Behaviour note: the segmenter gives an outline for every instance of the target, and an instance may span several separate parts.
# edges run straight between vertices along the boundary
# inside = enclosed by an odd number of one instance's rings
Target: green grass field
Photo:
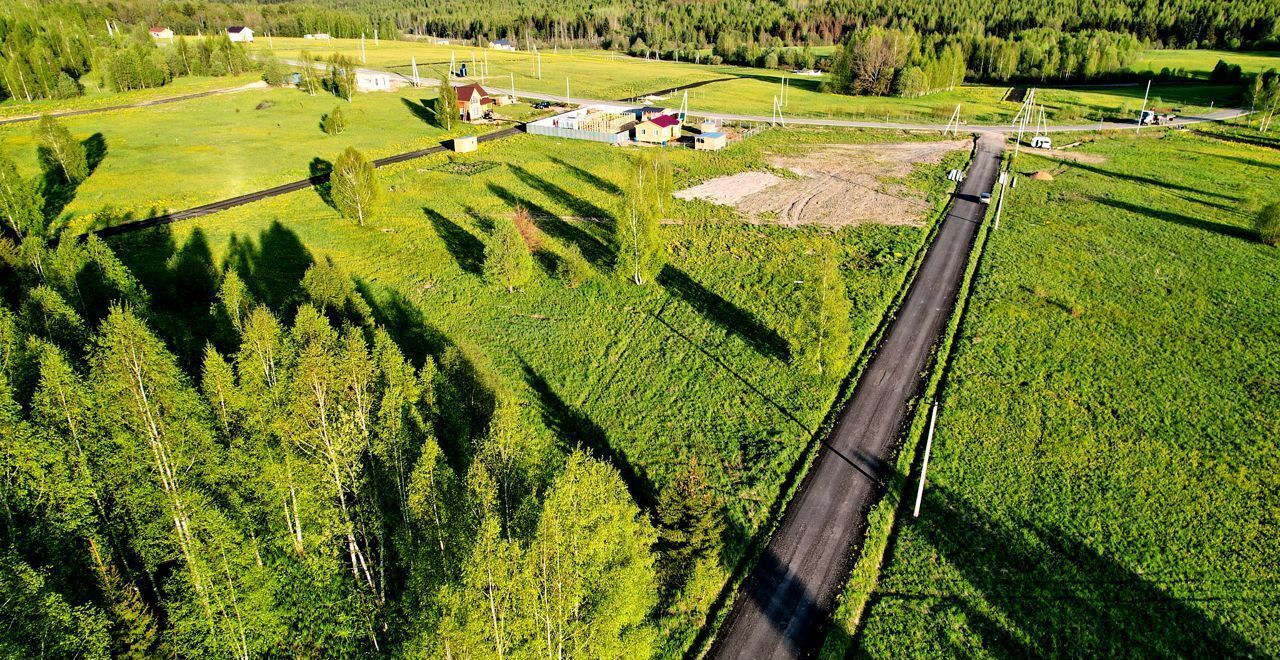
[[[163,98],[237,87],[260,80],[259,74],[254,73],[241,76],[209,77],[179,77],[163,87],[116,92],[100,88],[92,75],[85,76],[81,82],[85,85],[85,95],[72,99],[42,99],[30,102],[12,98],[0,102],[0,118],[70,110],[84,110],[150,101]]]
[[[1069,163],[1024,157],[1014,168],[1023,174],[985,251],[944,390],[922,515],[899,511],[898,528],[857,639],[859,654],[874,657],[1013,656],[1189,657],[1267,657],[1280,653],[1277,586],[1280,473],[1274,441],[1280,434],[1280,323],[1273,297],[1280,283],[1280,251],[1254,241],[1248,211],[1280,190],[1280,150],[1242,129],[1226,129],[1213,136],[1173,133],[1143,137],[1104,137],[1080,150],[1096,162]],[[1053,181],[1030,180],[1035,169],[1053,172]]]
[[[786,115],[797,117],[890,121],[904,123],[945,123],[958,103],[966,122],[1000,125],[1012,119],[1021,104],[1005,101],[1009,86],[972,85],[915,99],[847,96],[823,93],[818,88],[824,77],[795,76],[783,71],[730,66],[713,66],[638,58],[598,50],[542,51],[541,77],[535,77],[534,58],[529,52],[507,52],[467,46],[444,46],[385,40],[377,46],[366,39],[364,59],[367,65],[409,74],[411,58],[418,62],[420,76],[443,75],[453,55],[458,63],[466,62],[475,81],[506,88],[513,82],[517,90],[564,95],[567,87],[572,97],[608,100],[624,98],[695,83],[709,83],[688,90],[690,109],[770,117],[774,96],[781,93],[780,78],[790,78]],[[1142,88],[1135,86],[1072,90],[1045,90],[1046,110],[1051,120],[1070,121],[1091,118],[1098,113],[1134,114],[1141,102]],[[1152,93],[1191,111],[1238,100],[1238,90],[1213,86],[1189,85],[1158,85]],[[334,39],[331,43],[279,38],[274,40],[276,55],[293,59],[306,49],[319,59],[337,51],[361,61],[360,41]],[[664,105],[679,106],[683,93],[669,95]],[[487,56],[489,75],[483,79],[476,75]],[[255,50],[264,51],[269,47],[265,39],[254,43]]]
[[[1255,73],[1271,69],[1280,68],[1280,52],[1245,52],[1206,50],[1149,50],[1139,56],[1129,67],[1136,71],[1149,71],[1159,73],[1163,68],[1182,69],[1207,76],[1220,59],[1232,64],[1240,65],[1244,73]]]
[[[135,217],[191,207],[309,176],[315,158],[332,162],[346,146],[354,146],[371,159],[437,144],[445,134],[427,119],[421,100],[434,98],[435,91],[406,89],[396,93],[359,94],[349,103],[326,94],[311,96],[293,89],[263,89],[216,96],[169,105],[60,119],[81,140],[101,136],[101,161],[62,212],[71,229],[78,232],[105,218]],[[27,176],[37,174],[36,146],[30,123],[0,127],[0,151],[16,160]],[[319,130],[320,117],[340,105],[348,120],[347,131],[331,137]],[[459,133],[493,129],[461,124],[454,132]]]
[[[384,213],[367,228],[343,219],[312,189],[166,228],[113,238],[112,245],[145,281],[163,287],[179,264],[221,263],[232,254],[251,263],[258,298],[275,303],[292,297],[299,276],[312,259],[329,258],[362,283],[408,352],[419,354],[457,345],[497,389],[514,393],[561,443],[589,445],[613,457],[644,502],[662,491],[678,471],[695,459],[706,468],[729,524],[717,551],[700,563],[683,595],[661,613],[665,655],[679,655],[689,644],[752,534],[768,521],[788,475],[835,396],[837,381],[812,375],[786,361],[784,345],[792,328],[812,243],[825,230],[743,225],[729,211],[702,203],[674,203],[668,214],[686,221],[662,228],[669,266],[659,283],[638,289],[606,274],[613,250],[607,224],[571,218],[612,216],[628,152],[599,144],[522,136],[485,145],[470,160],[497,162],[499,166],[469,177],[437,169],[449,160],[437,155],[382,172],[388,191]],[[834,233],[851,301],[855,351],[871,336],[928,230],[917,226],[859,226]],[[532,283],[514,294],[484,282],[479,273],[491,221],[519,204],[535,212],[547,247]],[[769,132],[717,154],[672,150],[678,185],[763,165],[764,152],[800,150],[813,143],[904,139],[900,136],[824,130]],[[571,290],[550,274],[558,253],[576,244],[599,271],[595,280]],[[911,177],[939,209],[949,188],[942,172],[963,162],[960,153]],[[199,352],[201,342],[177,340],[175,349],[188,360]],[[180,337],[187,331],[177,322],[164,334]]]

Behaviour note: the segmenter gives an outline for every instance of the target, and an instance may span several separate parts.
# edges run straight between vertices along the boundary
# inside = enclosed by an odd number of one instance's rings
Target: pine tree
[[[67,128],[48,115],[43,115],[37,123],[34,134],[39,144],[39,153],[46,170],[57,171],[66,182],[76,184],[82,182],[89,174],[85,147],[71,135]]]
[[[660,556],[660,583],[666,588],[674,590],[679,588],[692,570],[694,563],[717,545],[723,528],[723,522],[714,490],[708,482],[706,471],[694,457],[681,474],[670,486],[663,490],[657,506],[658,538],[657,548]]]
[[[331,193],[334,204],[343,216],[357,220],[358,225],[362,226],[370,215],[381,194],[380,186],[373,165],[352,147],[348,147],[339,157],[331,175]]]
[[[20,242],[27,234],[42,235],[45,227],[42,211],[44,202],[38,187],[34,181],[25,181],[18,172],[15,164],[9,157],[0,155],[0,217]]]
[[[632,173],[624,190],[623,207],[615,224],[615,240],[618,250],[617,272],[640,286],[653,277],[661,267],[663,259],[658,227],[661,201],[661,176],[649,154],[642,154],[634,160]]]
[[[1260,241],[1273,246],[1280,245],[1280,202],[1272,202],[1261,209],[1255,217],[1255,227]]]
[[[484,274],[490,281],[505,287],[510,292],[527,283],[531,277],[533,265],[528,246],[522,237],[513,219],[502,217],[495,220],[493,234],[485,247]]]

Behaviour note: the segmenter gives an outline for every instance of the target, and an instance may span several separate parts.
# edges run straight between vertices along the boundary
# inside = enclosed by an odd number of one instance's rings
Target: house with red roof
[[[473,83],[454,87],[460,116],[462,120],[470,122],[482,119],[488,110],[485,106],[491,105],[495,103],[494,99],[478,84]]]
[[[167,39],[172,40],[174,36],[172,29],[160,27],[151,27],[148,32],[153,39]]]
[[[659,144],[665,144],[679,138],[681,134],[681,123],[678,117],[672,114],[659,114],[635,125],[635,140],[639,142]]]

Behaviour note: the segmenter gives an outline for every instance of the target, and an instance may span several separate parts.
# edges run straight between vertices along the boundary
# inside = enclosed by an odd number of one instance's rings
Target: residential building
[[[232,42],[243,42],[248,43],[254,41],[254,33],[251,28],[244,26],[231,26],[226,29],[226,32]]]
[[[679,138],[681,131],[681,122],[675,115],[667,114],[661,114],[635,125],[635,140],[639,142],[659,144],[665,144]]]
[[[174,34],[170,28],[152,27],[149,31],[150,36],[154,39],[166,39],[171,40],[174,38]]]

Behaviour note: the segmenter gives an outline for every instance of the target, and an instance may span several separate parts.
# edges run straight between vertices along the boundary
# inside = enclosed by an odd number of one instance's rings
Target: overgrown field
[[[86,77],[82,82],[86,83],[83,96],[70,99],[41,99],[29,102],[13,98],[8,98],[0,102],[0,118],[30,115],[45,112],[56,112],[70,110],[83,110],[151,101],[157,99],[231,88],[261,80],[259,74],[252,73],[240,76],[202,77],[178,77],[165,86],[120,92],[116,92],[100,87],[92,75]]]
[[[1280,251],[1254,241],[1249,212],[1280,191],[1280,150],[1242,143],[1244,129],[1229,129],[1227,138],[1181,133],[1103,138],[1079,150],[1090,161],[1074,163],[1022,157],[1020,182],[1007,201],[1000,228],[989,238],[943,395],[921,518],[899,511],[899,526],[857,641],[861,654],[880,657],[969,656],[1262,657],[1280,654],[1276,566],[1280,566],[1280,476],[1275,440],[1280,434],[1280,318],[1274,296],[1280,285]],[[1027,178],[1036,169],[1053,173],[1052,182]]]
[[[350,103],[328,94],[309,95],[289,87],[246,91],[160,106],[64,118],[58,120],[87,145],[93,170],[87,180],[59,202],[64,208],[55,209],[74,231],[171,210],[178,210],[300,179],[331,163],[342,150],[352,145],[371,159],[434,145],[446,136],[427,109],[434,99],[435,91],[406,88],[397,93],[357,94]],[[0,127],[0,152],[14,159],[27,177],[38,174],[36,141],[30,123]],[[326,135],[320,128],[321,117],[339,107],[347,120],[347,129],[339,135]],[[491,129],[456,124],[454,134]]]
[[[753,534],[767,522],[794,465],[836,394],[837,378],[816,376],[789,361],[788,353],[823,230],[742,225],[726,209],[703,203],[673,203],[664,215],[681,220],[662,228],[668,264],[656,283],[635,288],[607,272],[614,257],[609,227],[625,175],[627,152],[603,145],[522,136],[482,146],[472,159],[499,163],[471,177],[447,172],[443,155],[412,162],[382,172],[388,191],[385,212],[366,228],[340,218],[317,191],[304,191],[164,229],[115,237],[111,245],[143,280],[163,290],[230,262],[248,269],[256,298],[281,307],[298,298],[297,281],[310,262],[327,258],[357,279],[406,353],[418,358],[456,346],[474,367],[484,388],[521,400],[524,418],[565,448],[584,447],[618,465],[640,507],[651,512],[666,492],[698,465],[723,524],[713,543],[659,613],[663,655],[676,656],[688,646]],[[872,333],[927,231],[924,227],[864,225],[833,233],[852,308],[853,346],[858,351]],[[800,152],[809,144],[910,139],[905,136],[814,130],[767,133],[717,154],[672,150],[677,187],[718,175],[762,166],[765,151]],[[532,283],[512,294],[482,279],[482,264],[493,221],[519,205],[532,211],[543,243]],[[213,291],[158,297],[168,319],[162,331],[182,360],[195,362],[203,346],[203,330],[181,321],[208,308]],[[960,153],[916,172],[907,183],[926,191],[935,209],[946,199],[945,169],[963,165]],[[578,247],[596,272],[594,278],[575,290],[552,274],[569,245]],[[445,446],[466,446],[471,437],[442,437]]]

